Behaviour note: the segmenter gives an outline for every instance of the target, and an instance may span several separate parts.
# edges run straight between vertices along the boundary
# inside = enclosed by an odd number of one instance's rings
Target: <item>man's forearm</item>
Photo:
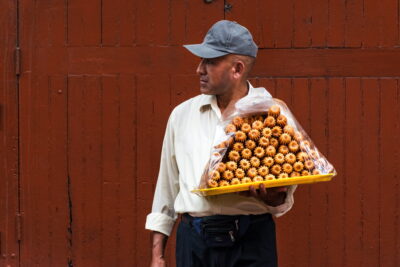
[[[168,236],[164,234],[159,232],[153,231],[152,244],[152,257],[155,258],[163,258],[166,244],[168,237]]]

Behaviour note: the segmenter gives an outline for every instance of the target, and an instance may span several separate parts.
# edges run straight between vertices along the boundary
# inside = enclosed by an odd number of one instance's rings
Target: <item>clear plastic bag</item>
[[[296,119],[284,102],[276,98],[272,98],[266,90],[258,90],[257,93],[249,95],[239,100],[232,111],[225,115],[223,120],[217,125],[211,155],[200,182],[199,189],[257,182],[278,179],[290,179],[294,177],[324,174],[336,174],[334,167],[318,149]]]

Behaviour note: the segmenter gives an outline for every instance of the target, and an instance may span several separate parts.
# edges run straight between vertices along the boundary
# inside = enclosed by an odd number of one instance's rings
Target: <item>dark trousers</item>
[[[202,234],[198,232],[188,220],[182,220],[178,226],[176,248],[176,262],[178,267],[242,267],[276,267],[277,263],[275,225],[271,215],[265,214],[263,215],[250,215],[250,222],[245,233],[231,247],[211,248],[207,246],[203,239]]]

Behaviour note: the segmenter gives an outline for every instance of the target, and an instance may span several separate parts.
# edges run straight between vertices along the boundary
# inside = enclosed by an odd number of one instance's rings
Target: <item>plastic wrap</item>
[[[198,189],[221,187],[234,187],[240,184],[249,184],[282,179],[292,179],[304,176],[322,176],[326,174],[337,175],[334,167],[318,149],[296,119],[284,102],[269,95],[264,89],[257,93],[249,95],[241,99],[235,104],[235,108],[217,125],[212,149],[209,161],[202,176]],[[270,145],[276,149],[274,154]],[[283,184],[291,184],[289,180]]]

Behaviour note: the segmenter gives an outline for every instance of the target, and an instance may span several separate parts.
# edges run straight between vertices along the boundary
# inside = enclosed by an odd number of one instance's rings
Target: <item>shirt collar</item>
[[[214,95],[202,95],[202,100],[199,108],[201,112],[202,112],[208,109],[209,108],[211,108],[211,106],[214,102],[216,105],[216,96]],[[251,95],[255,93],[255,89],[248,80],[247,82],[249,87],[248,95]]]

